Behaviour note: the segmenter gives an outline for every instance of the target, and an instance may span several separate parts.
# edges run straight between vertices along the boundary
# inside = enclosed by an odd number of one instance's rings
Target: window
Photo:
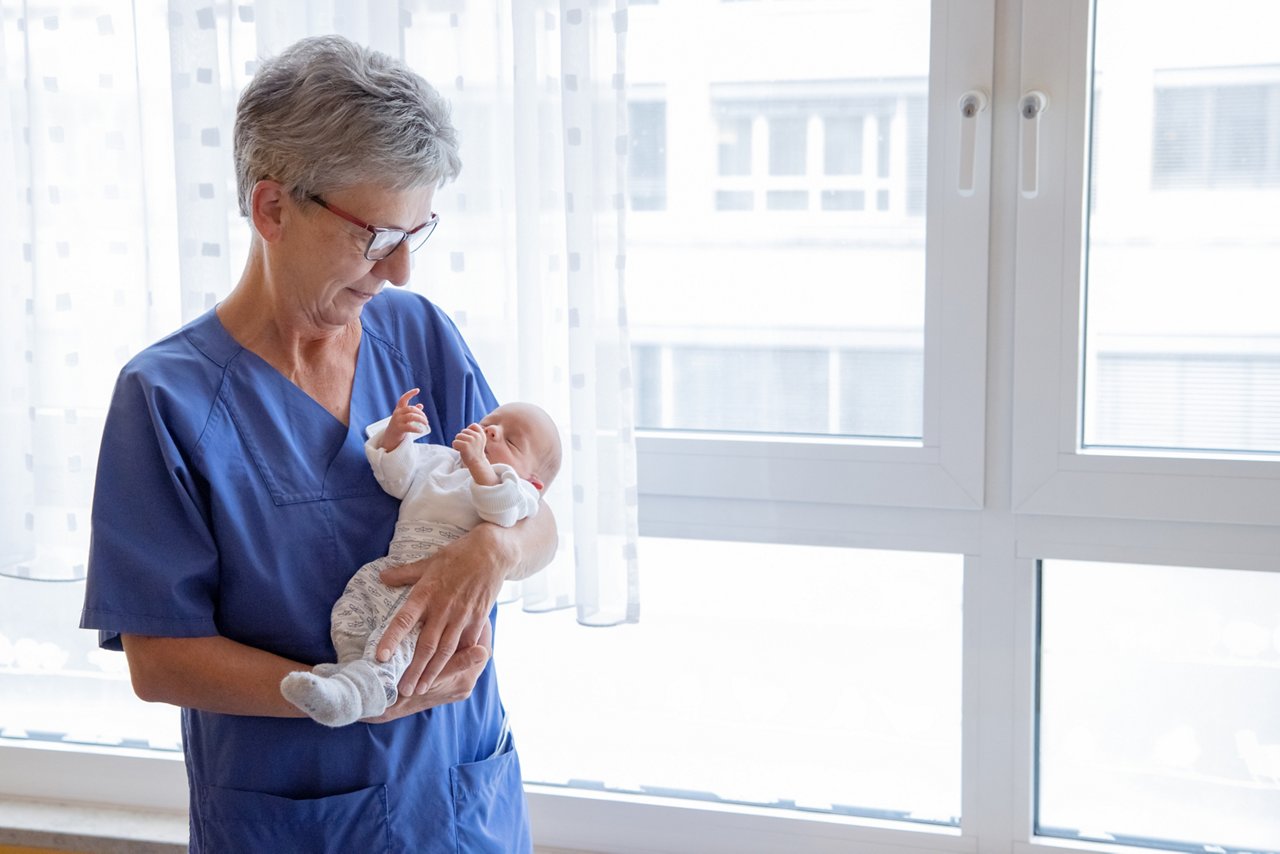
[[[940,140],[958,131],[956,113],[929,109],[931,87],[953,86],[949,73],[990,86],[981,23],[966,15],[948,30],[927,4],[762,3],[668,4],[630,14],[628,53],[638,71],[628,83],[665,94],[668,190],[665,209],[628,218],[627,271],[638,428],[643,599],[641,620],[581,647],[582,638],[557,615],[504,614],[501,631],[514,645],[503,661],[504,698],[522,729],[522,762],[547,844],[583,839],[569,824],[558,830],[555,799],[576,790],[611,803],[639,794],[682,804],[749,805],[803,833],[782,847],[805,848],[828,831],[847,845],[857,834],[829,822],[892,822],[896,832],[932,840],[962,827],[962,610],[976,529],[953,511],[981,494],[981,438],[967,428],[982,397],[978,353],[984,349],[985,217],[966,214],[986,204],[986,190],[965,198],[942,189],[952,182]],[[673,812],[656,803],[662,817],[645,822],[645,844],[688,849]],[[717,49],[672,56],[670,32],[717,32]],[[959,243],[978,251],[950,275],[940,259]],[[891,57],[871,34],[893,26],[902,55]],[[767,850],[771,842],[732,831],[734,850]],[[951,360],[941,347],[951,323],[966,330]],[[935,37],[964,59],[932,64]],[[908,532],[909,505],[931,533]],[[773,48],[766,64],[755,49],[765,32]]]
[[[1274,176],[1276,70],[1280,57],[1273,43],[1239,41],[1262,25],[1261,8],[1240,1],[1213,8],[1214,28],[1203,30],[1203,9],[1194,3],[1173,12],[1161,6],[1162,26],[1153,51],[1140,56],[1126,48],[1156,12],[1151,4],[1098,2],[1094,20],[1074,7],[1060,18],[1088,45],[1087,25],[1095,29],[1092,63],[1080,51],[1050,73],[1048,57],[1027,58],[1023,76],[1057,81],[1058,94],[1039,120],[1039,151],[1024,143],[1023,159],[1040,153],[1041,190],[1020,200],[1019,229],[1033,241],[1065,228],[1063,253],[1036,251],[1022,257],[1018,321],[1024,337],[1046,311],[1065,311],[1054,338],[1024,339],[1017,383],[1018,431],[1027,441],[1014,473],[1019,506],[1030,512],[1083,512],[1123,518],[1210,520],[1273,524],[1280,489],[1269,467],[1280,447],[1279,307],[1266,272],[1280,244],[1280,224],[1272,214],[1280,195]],[[1162,483],[1162,501],[1148,501],[1137,485]],[[1044,157],[1060,151],[1082,152],[1055,162]],[[1092,151],[1080,147],[1092,128]]]
[[[6,699],[0,722],[0,738],[20,738],[55,744],[77,744],[139,747],[176,752],[180,746],[180,722],[176,708],[138,702],[134,697],[123,655],[98,649],[95,633],[75,630],[57,618],[77,614],[84,599],[82,582],[36,581],[0,575],[0,691]]]
[[[1255,715],[1273,716],[1277,707],[1273,645],[1279,482],[1276,470],[1274,346],[1280,339],[1268,283],[1253,269],[1280,244],[1269,162],[1272,68],[1280,58],[1272,42],[1250,34],[1279,25],[1275,8],[1245,2],[1168,4],[1099,0],[1095,4],[1024,5],[1021,100],[1038,91],[1048,96],[1047,110],[1024,112],[1018,127],[1017,274],[1013,398],[1013,496],[1021,602],[1036,607],[1035,652],[1020,664],[1023,710],[1032,720],[1018,733],[1036,744],[1024,761],[1036,773],[1025,793],[1033,848],[1102,843],[1179,850],[1278,850],[1277,780],[1267,777],[1263,757],[1277,735]],[[1040,49],[1054,32],[1062,50]]]
[[[863,167],[863,131],[864,121],[862,117],[846,116],[830,116],[824,120],[824,169],[826,175],[860,175]]]
[[[1250,83],[1261,75],[1280,77],[1280,63],[1267,63],[1160,74],[1154,93],[1152,187],[1158,189],[1200,189],[1246,187],[1272,187],[1280,181],[1280,82]],[[1178,86],[1178,78],[1194,80],[1208,76],[1235,81],[1218,85],[1188,82]]]
[[[630,151],[629,169],[630,208],[635,211],[663,210],[666,205],[666,104],[660,101],[629,103],[629,137]]]
[[[1280,726],[1274,713],[1280,692],[1280,578],[1275,572],[1243,572],[1177,567],[1046,560],[1040,572],[1039,832],[1047,835],[1170,847],[1193,843],[1207,850],[1261,850],[1274,848],[1280,828]]]
[[[723,176],[737,176],[750,175],[752,168],[752,120],[748,117],[728,116],[721,119],[719,126],[719,143],[718,152],[719,174]]]
[[[922,351],[905,343],[831,349],[789,349],[748,346],[746,341],[738,346],[705,347],[693,342],[635,346],[637,387],[637,425],[647,428],[716,431],[745,431],[776,434],[847,435],[888,438],[920,438],[923,405],[921,384]],[[779,402],[775,408],[762,408],[755,403],[762,398]]]
[[[504,612],[501,631],[521,640],[503,653],[504,696],[521,735],[521,761],[526,780],[548,785],[795,809],[808,812],[903,820],[951,828],[959,822],[961,564],[959,555],[646,538],[646,611],[641,624],[593,634],[588,644],[569,616]],[[806,661],[786,638],[800,633],[812,652]],[[549,651],[575,651],[548,667]],[[787,566],[788,583],[778,586],[776,571]]]
[[[719,187],[749,187],[753,190],[717,189],[716,194],[718,210],[750,210],[753,206],[732,201],[739,194],[749,194],[753,201],[758,188],[764,188],[765,210],[812,211],[866,211],[923,216],[923,186],[926,167],[926,114],[921,93],[927,85],[923,79],[893,82],[902,89],[902,97],[860,96],[866,90],[883,88],[869,80],[813,81],[804,97],[795,97],[800,85],[719,85],[717,99],[718,167]]]
[[[1267,270],[1280,247],[1280,223],[1270,213],[1280,201],[1280,48],[1239,52],[1235,29],[1226,25],[1189,42],[1169,42],[1142,57],[1127,49],[1129,33],[1146,14],[1142,5],[1127,7],[1103,3],[1099,6],[1094,65],[1094,113],[1108,129],[1095,135],[1091,188],[1100,198],[1090,209],[1086,265],[1083,446],[1197,453],[1280,453],[1280,307]],[[1174,30],[1191,26],[1195,16],[1186,11],[1168,16]],[[1246,25],[1240,7],[1224,7],[1220,20]],[[1134,97],[1144,98],[1148,111],[1123,115]],[[1137,134],[1140,120],[1149,123],[1151,135]],[[1151,149],[1134,144],[1142,135],[1152,140]],[[1150,183],[1133,181],[1134,174],[1150,173]],[[1118,97],[1096,98],[1108,92],[1123,93]]]
[[[642,12],[633,22],[629,52],[639,72],[628,81],[636,87],[666,92],[667,163],[681,175],[661,215],[629,223],[628,275],[640,426],[650,429],[735,434],[857,437],[869,441],[936,443],[927,433],[930,396],[926,391],[927,244],[925,191],[928,168],[929,10],[923,3],[840,11],[828,5],[759,3],[684,11],[672,7]],[[896,28],[901,53],[894,57],[870,43],[816,62],[802,46],[844,26],[868,32],[878,26]],[[721,51],[657,63],[649,55],[668,55],[660,34],[683,24],[721,33]],[[793,38],[768,64],[744,64],[753,40],[771,27]]]

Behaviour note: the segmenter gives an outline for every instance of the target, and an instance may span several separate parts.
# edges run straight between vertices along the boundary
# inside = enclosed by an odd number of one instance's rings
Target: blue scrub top
[[[387,553],[399,504],[380,489],[364,456],[362,427],[389,414],[402,392],[417,386],[437,444],[494,408],[496,401],[457,329],[442,311],[417,295],[389,287],[365,307],[348,427],[260,358],[235,342],[212,310],[135,357],[121,372],[104,429],[94,497],[87,589],[81,627],[100,630],[100,646],[119,650],[121,633],[174,637],[219,635],[309,664],[335,659],[328,632],[331,607],[358,566]],[[213,852],[455,852],[532,850],[518,762],[513,747],[497,752],[504,716],[491,661],[468,699],[385,724],[327,728],[310,720],[239,716],[183,709],[182,722],[191,798],[191,850]]]

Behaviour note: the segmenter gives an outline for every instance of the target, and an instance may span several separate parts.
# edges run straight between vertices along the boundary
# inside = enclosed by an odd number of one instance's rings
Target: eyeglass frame
[[[337,216],[369,232],[370,237],[364,251],[365,260],[377,262],[391,257],[405,241],[427,228],[427,231],[420,242],[409,250],[411,253],[422,246],[434,231],[439,221],[439,215],[433,211],[429,220],[409,231],[398,228],[375,226],[370,224],[326,201],[317,194],[309,194],[308,199]],[[370,257],[370,252],[379,234],[398,233],[401,237],[384,256]]]

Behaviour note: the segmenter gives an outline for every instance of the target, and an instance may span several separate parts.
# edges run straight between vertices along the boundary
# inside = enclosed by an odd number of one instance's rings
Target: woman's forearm
[[[535,574],[550,564],[556,553],[558,542],[558,530],[555,518],[549,506],[543,503],[536,514],[510,529],[501,529],[513,544],[512,555],[506,575],[506,580],[521,580]]]
[[[300,718],[304,713],[285,700],[279,689],[281,679],[289,672],[308,669],[305,665],[220,637],[198,638],[166,638],[126,635],[122,638],[136,693],[141,699],[225,714]],[[391,707],[368,723],[383,723],[469,697],[491,654],[492,639],[487,624],[478,645],[461,651],[454,656],[426,695],[398,699]]]
[[[135,693],[143,700],[228,714],[282,717],[302,717],[302,712],[284,699],[279,689],[281,679],[290,672],[309,668],[299,663],[219,636],[196,638],[173,638],[126,635],[122,638]]]

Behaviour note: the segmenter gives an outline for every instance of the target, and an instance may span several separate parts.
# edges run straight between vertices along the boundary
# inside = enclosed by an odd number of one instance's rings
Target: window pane
[[[875,350],[868,347],[844,351],[839,362],[841,393],[841,432],[865,436],[907,436],[918,437],[922,435],[922,389],[908,380],[923,371],[923,353],[918,350]]]
[[[671,411],[666,420],[687,429],[720,430],[744,429],[761,432],[823,433],[828,431],[826,400],[828,360],[825,351],[735,346],[709,347],[682,346],[671,348],[671,377],[667,380],[674,393],[667,401]],[[769,406],[759,406],[761,400],[771,401]]]
[[[801,175],[805,174],[806,158],[806,120],[802,117],[776,117],[769,122],[769,172],[773,175]]]
[[[716,210],[723,211],[741,211],[754,209],[754,194],[750,191],[717,191],[716,196]]]
[[[1271,35],[1280,30],[1280,5],[1240,0],[1171,4],[1149,0],[1098,0],[1097,16],[1085,344],[1083,446],[1193,452],[1280,454],[1280,292],[1273,272],[1280,267],[1280,42]]]
[[[825,173],[829,175],[853,175],[860,174],[862,170],[862,142],[863,124],[860,117],[828,117],[825,123]]]
[[[728,432],[810,433],[917,440],[923,419],[923,360],[904,362],[901,369],[846,374],[831,367],[860,354],[874,361],[892,336],[892,349],[923,353],[926,147],[931,4],[923,0],[875,0],[863,3],[664,3],[639,9],[628,21],[628,83],[638,91],[663,93],[669,181],[663,210],[627,219],[627,294],[632,343],[665,369],[637,372],[638,427],[645,429],[712,429]],[[671,32],[715,32],[715,50],[671,53]],[[764,395],[764,389],[782,389],[776,399]],[[813,373],[788,373],[801,363]]]
[[[960,805],[961,556],[647,538],[640,542],[646,569],[642,623],[584,634],[569,614],[528,614],[505,608],[499,618],[502,691],[517,731],[526,781],[957,825]]]
[[[766,195],[766,205],[769,210],[805,210],[808,206],[808,193],[804,191],[769,191]]]
[[[1038,833],[1048,835],[1111,840],[1203,851],[1280,850],[1280,574],[1131,565],[1045,561],[1041,573],[1039,782]]]
[[[97,649],[97,633],[76,629],[84,595],[84,581],[39,581],[0,575],[0,695],[3,699],[0,737],[176,750],[180,743],[179,709],[168,705],[143,703],[133,695],[124,654]]]
[[[750,175],[752,159],[751,136],[751,118],[735,116],[721,117],[719,128],[719,137],[718,152],[719,174],[725,176]]]
[[[885,179],[891,174],[892,142],[891,134],[895,116],[891,113],[885,113],[877,116],[877,176]]]
[[[824,210],[863,210],[865,206],[865,195],[864,191],[842,190],[830,190],[822,192],[822,204]]]
[[[662,102],[637,102],[629,104],[629,120],[628,135],[630,142],[628,173],[630,201],[632,210],[662,210],[666,206],[666,104]]]

